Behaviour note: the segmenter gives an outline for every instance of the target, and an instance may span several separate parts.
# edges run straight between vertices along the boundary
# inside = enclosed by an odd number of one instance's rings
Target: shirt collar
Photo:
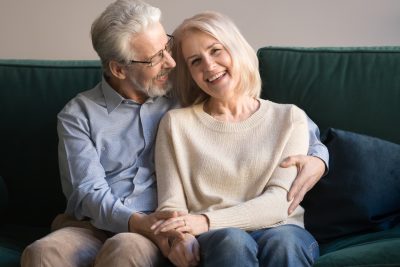
[[[112,88],[103,76],[101,84],[101,89],[103,93],[105,100],[105,102],[108,113],[110,113],[118,107],[125,99]]]
[[[104,96],[107,109],[107,110],[109,114],[117,108],[120,104],[125,102],[125,101],[137,104],[137,105],[141,105],[141,104],[135,101],[130,99],[126,99],[120,95],[117,91],[112,88],[107,81],[104,76],[102,77],[101,88]],[[150,97],[142,104],[150,104],[155,102],[160,97],[156,97],[150,98]],[[161,98],[165,97],[167,96],[163,96]]]

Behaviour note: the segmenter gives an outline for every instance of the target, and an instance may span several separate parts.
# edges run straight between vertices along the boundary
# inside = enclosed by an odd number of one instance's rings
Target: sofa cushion
[[[343,238],[334,241],[328,244],[321,246],[321,256],[313,266],[324,266],[322,267],[338,266],[400,266],[400,255],[399,251],[400,243],[400,225],[392,229],[373,233],[372,233]]]
[[[0,240],[0,266],[15,267],[21,266],[20,265],[20,260],[21,252],[17,250],[13,249],[3,245]]]
[[[400,145],[376,138],[346,131],[335,129],[329,129],[325,143],[330,153],[330,170],[305,197],[302,204],[305,209],[305,226],[316,238],[320,242],[324,243],[343,236],[354,234],[388,229],[400,222]]]

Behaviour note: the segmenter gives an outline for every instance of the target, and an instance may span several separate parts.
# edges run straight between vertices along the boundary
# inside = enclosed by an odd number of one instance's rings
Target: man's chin
[[[154,88],[149,89],[147,93],[148,93],[149,97],[158,97],[166,95],[171,89],[171,84],[168,82],[164,88],[156,87],[152,87]]]

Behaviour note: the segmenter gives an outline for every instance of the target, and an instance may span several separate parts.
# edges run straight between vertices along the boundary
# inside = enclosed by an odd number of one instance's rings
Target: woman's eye
[[[211,54],[216,54],[222,50],[219,48],[214,48],[211,50]]]
[[[199,63],[200,61],[200,59],[196,58],[198,59],[195,59],[191,61],[191,65],[195,65]]]

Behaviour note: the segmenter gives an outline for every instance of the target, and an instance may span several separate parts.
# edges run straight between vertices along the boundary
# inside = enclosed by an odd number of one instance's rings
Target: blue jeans
[[[319,255],[319,247],[317,242],[309,232],[299,226],[293,225],[284,225],[272,228],[267,228],[255,231],[249,233],[240,229],[230,228],[215,230],[202,234],[198,237],[201,253],[201,259],[200,266],[215,266],[219,267],[228,266],[251,266],[292,267],[311,266]]]

